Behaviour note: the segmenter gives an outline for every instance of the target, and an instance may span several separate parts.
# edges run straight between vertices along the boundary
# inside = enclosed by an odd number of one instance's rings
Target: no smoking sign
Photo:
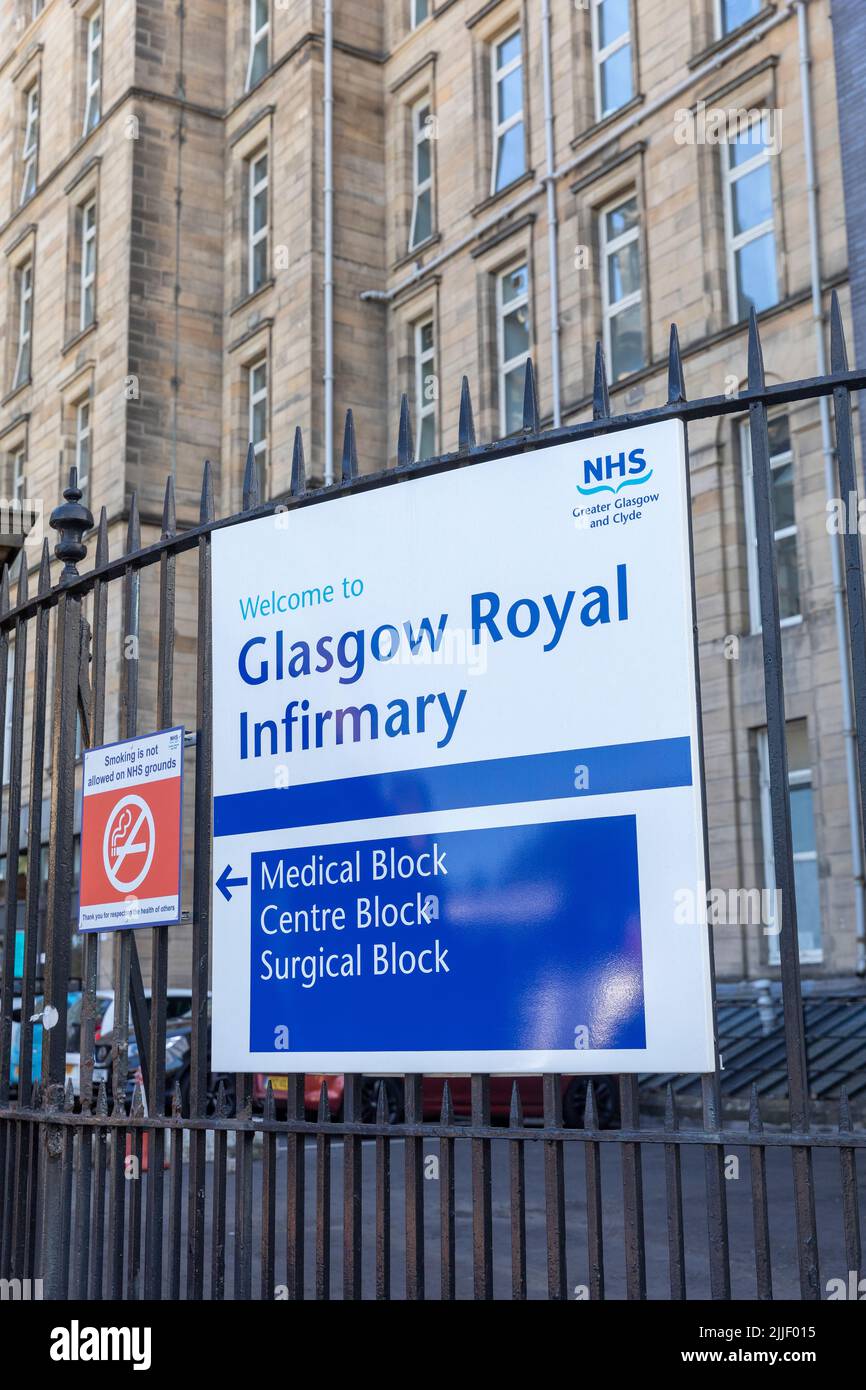
[[[179,727],[86,751],[84,755],[82,813],[79,931],[97,931],[178,923],[180,916],[183,759],[183,729]]]

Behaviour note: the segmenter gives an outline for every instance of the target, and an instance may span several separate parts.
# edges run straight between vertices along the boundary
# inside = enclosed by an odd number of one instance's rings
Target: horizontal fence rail
[[[401,401],[395,468],[361,475],[352,412],[347,415],[339,483],[309,489],[301,433],[295,434],[289,494],[264,501],[250,446],[240,514],[216,517],[212,468],[205,463],[198,522],[179,524],[172,480],[167,480],[159,539],[143,544],[137,501],[132,497],[124,553],[111,557],[106,509],[95,526],[73,475],[50,518],[61,573],[52,585],[50,544],[45,539],[33,592],[26,562],[0,580],[0,723],[9,778],[5,793],[6,900],[0,911],[0,1281],[41,1280],[46,1298],[318,1299],[753,1297],[822,1298],[835,1277],[859,1285],[862,1269],[860,1201],[866,1130],[855,1125],[844,1087],[834,1124],[816,1124],[811,1113],[798,954],[768,416],[778,405],[830,399],[835,419],[839,496],[858,494],[850,395],[866,388],[866,373],[849,371],[838,301],[833,295],[830,375],[767,386],[756,317],[750,318],[747,390],[688,402],[676,327],[671,330],[667,402],[659,408],[612,416],[603,351],[597,348],[591,421],[542,431],[533,365],[526,366],[522,433],[489,445],[477,444],[469,384],[462,379],[456,453],[416,461],[408,402]],[[525,1119],[522,1089],[514,1082],[507,1115],[493,1115],[490,1077],[473,1075],[462,1115],[447,1079],[432,1106],[423,1077],[344,1078],[342,1109],[333,1116],[325,1077],[312,1110],[304,1076],[290,1076],[278,1097],[269,1081],[261,1113],[254,1111],[251,1076],[212,1077],[209,1058],[212,749],[211,538],[215,530],[257,517],[500,457],[671,419],[687,424],[731,416],[748,422],[753,470],[775,885],[788,906],[779,942],[789,1117],[784,1125],[766,1121],[753,1083],[747,1120],[724,1116],[717,1071],[702,1078],[700,1116],[677,1105],[677,1077],[668,1077],[663,1116],[642,1115],[638,1077],[590,1081],[564,1105],[561,1077],[540,1080],[540,1123]],[[192,779],[189,1065],[185,1088],[165,1097],[171,928],[151,928],[149,1004],[134,930],[113,933],[113,1017],[108,1083],[93,1084],[98,1008],[99,936],[86,932],[80,945],[80,1101],[67,1077],[67,1002],[72,973],[71,907],[76,889],[75,812],[80,747],[100,745],[115,726],[121,738],[174,724],[178,704],[177,587],[181,557],[196,566],[195,731],[187,740]],[[866,806],[866,610],[860,537],[849,527],[842,540],[860,802]],[[112,613],[126,641],[141,637],[144,583],[153,587],[156,619],[155,703],[145,704],[141,664],[112,647]],[[14,1005],[18,1011],[18,1080],[10,1087]],[[139,1075],[127,1104],[130,1041],[138,1047]],[[819,1222],[816,1195],[832,1194],[833,1226]],[[16,933],[24,928],[21,982],[13,979]],[[18,899],[13,869],[27,855],[23,905]],[[47,874],[37,871],[47,838]]]

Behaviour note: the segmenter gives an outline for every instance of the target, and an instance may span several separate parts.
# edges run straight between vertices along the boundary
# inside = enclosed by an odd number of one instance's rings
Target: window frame
[[[754,499],[754,480],[750,433],[748,423],[743,421],[740,426],[740,447],[743,471],[743,486],[747,555],[750,629],[752,635],[760,634],[762,630],[760,607],[759,577],[757,559],[757,529]],[[799,524],[796,517],[796,497],[794,525],[774,529],[773,542],[775,547],[780,541],[794,536],[797,540],[798,594],[801,612],[780,618],[780,628],[797,626],[803,622],[802,603],[802,591],[799,584]],[[792,441],[789,449],[770,456],[771,475],[776,468],[791,464],[792,476],[796,478],[796,459]],[[777,418],[787,418],[790,438],[790,415],[783,411],[779,416],[771,417],[771,422]]]
[[[628,28],[608,45],[601,47],[600,40],[599,11],[605,0],[590,0],[590,17],[595,119],[600,122],[615,114],[631,101],[635,95],[633,39],[633,14],[631,0],[627,0],[628,14]],[[603,105],[602,67],[604,63],[627,44],[631,50],[631,90],[628,97],[617,106],[605,111]]]
[[[509,431],[507,417],[507,397],[505,387],[506,378],[516,369],[523,365],[531,355],[532,341],[532,321],[530,307],[530,283],[529,256],[522,256],[496,273],[495,300],[496,324],[497,378],[500,438],[508,438],[517,431]],[[529,343],[526,352],[506,361],[504,356],[505,348],[504,322],[506,317],[524,305],[526,306]],[[524,269],[526,274],[526,292],[505,303],[503,297],[504,280],[520,269]]]
[[[434,197],[433,142],[429,133],[423,134],[424,127],[419,120],[420,114],[426,109],[430,118],[433,114],[431,97],[426,95],[415,102],[411,109],[412,135],[412,208],[408,249],[412,251],[427,242],[434,233]],[[424,238],[419,240],[416,233],[419,205],[425,193],[429,193],[430,211],[430,230]],[[427,179],[421,181],[418,176],[419,155],[420,145],[425,142],[430,146],[429,175]]]
[[[430,4],[430,0],[410,0],[410,30],[414,31],[419,28],[431,18],[432,14]],[[418,7],[423,3],[425,12],[419,19],[418,15]]]
[[[92,397],[89,392],[75,403],[74,465],[76,469],[77,485],[82,495],[82,503],[87,507],[90,490],[93,459],[93,444]],[[81,464],[82,452],[85,446],[87,451],[87,466],[83,470]],[[86,411],[86,424],[81,424]]]
[[[438,446],[438,433],[437,400],[426,401],[424,394],[424,368],[427,363],[432,363],[432,376],[436,377],[436,360],[437,350],[435,317],[432,312],[422,316],[413,326],[415,379],[415,406],[418,447],[418,458],[429,457],[436,457]],[[421,455],[421,442],[424,422],[428,417],[433,419],[433,453]],[[430,348],[424,349],[422,345],[423,330],[429,326],[431,328],[432,344]]]
[[[251,295],[257,292],[269,280],[268,247],[270,231],[270,162],[268,145],[264,145],[247,158],[247,292]],[[265,272],[261,281],[255,284],[255,252],[261,241],[265,241]],[[263,226],[256,232],[254,224],[256,198],[264,192],[265,202],[265,218]],[[266,171],[263,178],[256,181],[254,175],[255,166],[264,159],[266,165]]]
[[[79,332],[83,332],[94,325],[96,318],[97,241],[98,233],[97,200],[95,194],[80,205],[80,268],[79,291]],[[92,269],[88,270],[88,251],[91,243],[93,247],[93,260]],[[89,290],[91,313],[89,318],[85,318],[85,313]],[[92,212],[92,225],[88,228],[88,215]]]
[[[772,205],[773,193],[769,148],[765,143],[760,153],[735,169],[731,165],[731,141],[726,139],[720,142],[722,170],[725,241],[725,257],[728,279],[728,309],[731,325],[744,322],[746,317],[740,314],[737,262],[738,253],[752,242],[770,233],[773,237],[774,259],[776,266],[776,304],[780,303],[777,255],[778,244],[777,237],[775,211],[771,206],[771,218],[745,231],[734,235],[734,210],[733,195],[734,185],[747,175],[766,165],[769,172]],[[765,120],[762,113],[746,127],[746,132]]]
[[[270,366],[268,353],[264,352],[246,365],[248,400],[248,440],[252,447],[259,475],[260,497],[267,497],[267,473],[269,458],[269,432],[268,425],[270,381]],[[255,406],[263,400],[265,405],[265,433],[263,439],[256,441],[254,433]],[[258,391],[254,391],[254,372],[265,367],[265,384]],[[264,465],[260,465],[259,458],[263,452],[265,457]]]
[[[271,18],[269,0],[267,4],[267,16],[264,23],[259,29],[255,29],[255,20],[257,0],[249,0],[248,14],[249,18],[249,54],[244,89],[247,93],[263,78],[270,66],[270,22]],[[265,72],[253,83],[252,79],[256,53],[258,47],[263,38],[265,45]]]
[[[724,23],[725,11],[725,0],[714,0],[715,33],[717,40],[722,40],[735,33],[759,14],[761,9],[761,0],[757,0],[757,7],[752,15],[731,28],[726,28]]]
[[[99,125],[102,113],[101,108],[102,59],[103,37],[102,6],[97,6],[85,19],[86,30],[85,37],[85,106],[82,136],[86,136]],[[92,102],[95,109],[95,119],[91,119]],[[98,23],[98,34],[94,36],[94,28]]]
[[[31,254],[15,268],[18,296],[18,329],[15,366],[13,376],[13,391],[22,388],[32,377],[32,352],[34,273],[34,259]],[[26,356],[27,366],[26,373],[22,374],[25,346],[27,350]]]
[[[760,806],[765,883],[768,890],[775,890],[775,861],[772,828],[772,808],[770,782],[768,737],[766,727],[757,731]],[[813,766],[788,771],[788,790],[800,786],[809,786],[814,791]],[[824,959],[823,945],[804,948],[798,941],[800,964],[821,964]],[[814,851],[793,851],[793,863],[818,861],[817,838],[817,824],[813,814]],[[779,936],[768,936],[768,965],[780,965]],[[818,940],[823,944],[823,921],[821,913],[819,878],[819,895]],[[786,721],[786,736],[788,724],[802,722],[798,720]]]
[[[611,325],[613,320],[626,310],[638,304],[641,312],[641,338],[645,356],[643,308],[644,300],[642,275],[643,269],[641,212],[637,188],[608,200],[600,206],[598,213],[602,308],[602,338],[606,360],[609,365],[611,385],[622,378],[615,375],[612,346]],[[638,289],[614,304],[610,302],[608,263],[611,256],[633,242],[637,242],[639,256],[638,279]],[[634,228],[608,241],[606,220],[609,214],[633,199],[637,208],[637,219]]]
[[[524,38],[522,25],[517,23],[492,40],[489,45],[489,55],[491,86],[491,108],[492,160],[489,192],[491,197],[495,197],[510,187],[527,173],[526,146],[526,106]],[[518,123],[523,129],[523,167],[519,174],[501,187],[497,187],[497,173],[499,161],[500,141]],[[518,67],[520,72],[521,104],[518,112],[501,123],[498,119],[498,87]],[[497,65],[497,51],[516,35],[520,42],[520,53],[500,70]]]
[[[25,107],[25,131],[21,154],[22,171],[19,207],[23,207],[37,192],[39,137],[40,102],[40,82],[37,76],[24,93]],[[31,170],[33,185],[32,190],[28,192]]]
[[[13,502],[22,502],[25,497],[27,457],[26,442],[22,442],[10,451],[10,467],[9,478],[11,483],[9,500]]]

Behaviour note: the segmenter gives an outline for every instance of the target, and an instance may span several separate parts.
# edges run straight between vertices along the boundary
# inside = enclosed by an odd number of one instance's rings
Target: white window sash
[[[82,207],[81,270],[79,317],[79,327],[81,332],[95,320],[95,300],[92,293],[93,307],[93,318],[87,318],[87,301],[88,291],[94,291],[96,275],[96,240],[97,234],[96,205],[95,198]],[[88,270],[88,259],[91,243],[93,247],[92,267]],[[88,216],[93,213],[92,223],[88,226]]]
[[[776,886],[772,823],[772,806],[770,786],[768,741],[766,730],[759,730],[758,737],[759,779],[761,822],[765,880],[766,889],[774,890]],[[824,955],[822,946],[804,948],[801,944],[799,951],[800,962],[804,964],[817,964],[822,963]],[[799,769],[788,774],[789,788],[806,785],[813,786],[811,769]],[[779,935],[768,935],[768,963],[776,966],[780,962]],[[793,853],[793,862],[815,862],[817,858],[817,850]],[[820,940],[821,928],[820,907],[819,903],[818,931]],[[781,908],[783,923],[786,906],[782,901]]]
[[[35,168],[38,151],[39,97],[38,83],[34,83],[27,93],[27,109],[25,134],[22,152],[23,173],[21,186],[20,203],[24,203],[27,198],[31,172],[34,172],[34,192],[35,190]]]
[[[434,424],[434,447],[436,442],[436,400],[426,400],[424,391],[425,367],[431,364],[434,374],[436,353],[435,327],[432,319],[424,319],[415,325],[416,403],[416,417],[418,424],[418,436],[420,441],[423,423],[426,418],[432,416]],[[423,330],[430,325],[432,332],[432,342],[430,348],[422,349]]]
[[[757,530],[754,500],[754,483],[749,426],[741,426],[741,450],[743,469],[743,489],[747,544],[747,566],[749,597],[750,623],[752,634],[758,634],[762,631],[757,553]],[[771,457],[771,472],[794,461],[793,449],[789,449]],[[791,526],[780,528],[774,531],[774,544],[790,536],[798,535],[799,528],[796,522]],[[798,613],[780,619],[780,627],[796,626],[802,622],[802,614]]]
[[[101,10],[98,10],[88,18],[87,40],[86,100],[83,131],[85,135],[91,128],[92,124],[98,123],[100,98],[102,33]],[[92,122],[91,113],[94,106],[96,111],[96,122]]]
[[[413,108],[412,117],[413,139],[413,203],[409,246],[412,250],[418,243],[416,229],[421,199],[425,193],[430,192],[431,212],[431,231],[432,229],[432,190],[433,182],[432,149],[430,155],[430,173],[426,179],[420,180],[418,176],[420,145],[424,142],[430,142],[430,136],[420,122],[421,111],[431,108],[429,99],[425,98]]]
[[[23,501],[26,475],[26,451],[22,447],[13,453],[12,458],[11,483],[12,501]]]
[[[495,42],[491,57],[492,83],[492,106],[491,111],[493,126],[493,157],[491,175],[491,194],[497,193],[497,176],[501,143],[505,135],[516,125],[524,123],[523,74],[523,40],[520,28],[516,28]],[[498,89],[500,84],[518,68],[521,69],[521,104],[519,110],[502,122],[498,121]],[[501,68],[496,66],[496,51],[516,35],[520,37],[520,53]]]
[[[23,383],[22,370],[25,354],[30,346],[32,334],[32,321],[33,269],[32,262],[28,262],[19,269],[19,295],[20,293],[18,348],[13,383],[16,388]],[[32,360],[29,366],[28,377],[32,371]]]
[[[80,402],[76,408],[75,464],[77,473],[77,482],[85,504],[89,488],[91,457],[91,443],[92,433],[90,400]]]
[[[529,293],[528,278],[526,292],[515,296],[506,302],[503,295],[505,279],[527,263],[521,261],[498,275],[496,288],[497,298],[497,355],[499,366],[499,386],[500,430],[503,437],[508,434],[506,380],[511,372],[525,363],[530,354],[530,350],[509,359],[505,359],[505,318],[520,308],[529,305]]]
[[[596,119],[600,121],[610,112],[605,112],[603,104],[602,69],[605,61],[626,45],[631,43],[631,14],[629,10],[629,23],[627,29],[604,47],[600,47],[599,11],[602,0],[591,0],[591,40],[592,44]]]
[[[615,301],[610,301],[609,280],[609,259],[620,250],[633,242],[640,242],[640,223],[618,236],[607,240],[606,219],[608,214],[630,199],[622,197],[602,208],[600,215],[600,229],[602,285],[603,327],[603,344],[608,363],[613,365],[611,328],[613,321],[626,310],[642,303],[642,287]]]
[[[714,0],[715,6],[715,30],[717,39],[722,39],[737,32],[738,28],[743,27],[738,25],[731,29],[726,29],[724,23],[724,5],[723,0]],[[756,9],[755,14],[759,13]]]
[[[752,158],[735,168],[731,164],[731,147],[727,141],[721,145],[723,164],[723,178],[725,186],[724,208],[729,290],[729,312],[732,324],[740,320],[739,307],[737,265],[737,254],[750,243],[771,232],[775,238],[775,220],[773,216],[741,233],[734,233],[734,185],[743,177],[769,164],[769,149],[765,146]],[[746,128],[749,132],[762,121],[760,117]]]
[[[249,440],[253,447],[254,456],[259,467],[259,459],[263,453],[267,457],[268,436],[267,431],[267,407],[269,383],[268,373],[269,365],[266,356],[251,364],[248,370],[249,412],[248,420],[249,432]],[[265,405],[265,435],[260,439],[256,440],[254,431],[255,407],[263,401]],[[264,385],[254,391],[254,383],[255,375],[261,367],[265,367]]]
[[[264,23],[256,30],[255,25],[255,19],[256,5],[255,0],[250,0],[249,6],[250,28],[250,44],[245,89],[249,90],[252,84],[252,76],[256,52],[260,42],[269,43],[270,17],[269,13]]]
[[[255,279],[255,251],[260,242],[267,240],[269,229],[269,209],[267,205],[269,189],[269,161],[265,175],[255,181],[254,174],[255,166],[266,154],[261,152],[249,160],[248,228],[248,290],[251,294],[256,290]],[[266,216],[263,226],[255,231],[255,209],[257,195],[264,193],[266,205]]]
[[[429,0],[424,0],[424,14],[418,14],[423,0],[411,0],[411,29],[416,29],[430,17],[430,11]]]

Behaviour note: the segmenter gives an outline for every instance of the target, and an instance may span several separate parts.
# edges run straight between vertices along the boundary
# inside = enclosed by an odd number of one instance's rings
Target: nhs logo
[[[644,484],[652,477],[652,470],[647,462],[644,448],[634,448],[627,455],[623,450],[617,454],[611,453],[583,461],[583,485],[577,483],[577,490],[583,495],[592,495],[603,492],[618,493],[627,488]]]

